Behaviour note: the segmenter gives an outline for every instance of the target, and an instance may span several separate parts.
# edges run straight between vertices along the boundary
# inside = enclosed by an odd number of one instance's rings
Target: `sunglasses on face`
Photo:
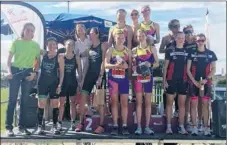
[[[177,24],[176,25],[172,25],[172,28],[179,28],[181,26]]]
[[[190,30],[188,30],[183,33],[188,34],[192,34],[194,32]]]
[[[199,39],[201,40],[197,40],[198,43],[203,42],[204,44],[205,40],[203,39]]]
[[[138,16],[138,13],[132,13],[131,16]]]

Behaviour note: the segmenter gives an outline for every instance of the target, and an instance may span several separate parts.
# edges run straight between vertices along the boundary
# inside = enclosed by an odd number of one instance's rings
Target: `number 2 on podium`
[[[88,123],[85,129],[87,131],[91,131],[93,129],[91,127],[92,123],[92,119],[90,118],[86,118],[86,120]]]

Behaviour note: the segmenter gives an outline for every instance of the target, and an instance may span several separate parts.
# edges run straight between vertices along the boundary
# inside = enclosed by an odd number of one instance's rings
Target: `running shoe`
[[[12,129],[7,129],[6,132],[7,136],[10,137],[14,136],[14,133]]]
[[[203,129],[203,124],[198,124],[198,130],[199,132],[203,132],[204,128]]]
[[[150,135],[154,135],[154,132],[151,128],[147,127],[146,127],[144,131],[145,134]]]
[[[191,125],[188,123],[187,122],[186,128],[187,132],[192,132],[193,128],[192,129],[192,125]]]
[[[25,128],[19,128],[19,132],[18,133],[22,135],[31,135],[31,132],[29,131]]]
[[[104,132],[104,128],[102,126],[98,126],[94,132],[96,134],[102,134]]]
[[[59,135],[60,133],[60,132],[57,127],[57,125],[53,125],[51,130],[54,135]]]
[[[198,135],[198,129],[195,125],[195,127],[193,127],[191,131],[191,135],[196,136]]]
[[[57,129],[58,127],[59,131],[63,131],[62,126],[62,122],[58,122]]]
[[[130,133],[128,131],[128,127],[123,126],[122,129],[122,134],[125,135],[129,135]]]
[[[114,126],[112,129],[111,134],[112,135],[118,135],[118,127]]]
[[[83,128],[83,124],[79,123],[76,128],[75,131],[77,132],[81,132]]]
[[[74,131],[76,128],[76,126],[74,122],[71,122],[71,126],[69,130],[72,131]]]
[[[188,133],[185,129],[184,127],[178,127],[178,133],[182,134],[183,135],[187,135]]]
[[[209,127],[205,127],[204,130],[204,135],[207,136],[211,136],[211,132]]]
[[[171,128],[167,128],[166,133],[167,134],[173,134],[172,129]]]
[[[38,126],[37,133],[39,135],[44,135],[45,134],[44,129],[42,126]]]
[[[141,135],[142,133],[142,128],[141,127],[137,127],[136,132],[135,130],[135,135]]]

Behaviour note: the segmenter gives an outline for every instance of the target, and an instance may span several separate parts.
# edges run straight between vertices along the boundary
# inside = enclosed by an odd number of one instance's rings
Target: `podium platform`
[[[150,126],[154,131],[156,133],[165,133],[166,127],[166,117],[165,117],[161,115],[151,115]],[[136,105],[136,104],[137,103],[129,103],[128,106],[128,121],[127,123],[129,131],[133,135],[137,127]],[[94,131],[99,125],[99,120],[100,116],[98,115],[94,115],[91,117],[87,117],[84,122],[85,127],[85,131],[90,132]],[[112,128],[113,123],[112,120],[112,116],[108,117],[105,117],[104,125],[105,127],[105,131],[106,133],[110,133]],[[172,117],[172,128],[173,132],[177,132],[178,118],[174,117],[173,119]],[[145,108],[143,108],[142,113],[141,121],[142,129],[144,129],[145,125]],[[118,118],[119,130],[121,131],[122,122],[120,117]],[[120,115],[120,108],[119,110],[119,117]]]

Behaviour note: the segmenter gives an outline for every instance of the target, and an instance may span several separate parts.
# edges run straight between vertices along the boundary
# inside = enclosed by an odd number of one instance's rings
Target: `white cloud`
[[[125,8],[127,12],[130,12],[133,8],[140,10],[143,5],[150,5],[151,9],[155,11],[174,10],[188,8],[201,8],[205,7],[205,4],[204,3],[194,2],[187,2],[187,4],[186,4],[183,2],[129,2],[131,3],[127,2],[70,2],[69,7],[70,5],[70,9],[81,10],[83,11],[90,10],[105,11],[106,14],[111,15],[115,14],[117,9],[121,8]],[[53,5],[52,6],[52,7],[59,8],[67,8],[68,6],[67,2],[60,2]]]

